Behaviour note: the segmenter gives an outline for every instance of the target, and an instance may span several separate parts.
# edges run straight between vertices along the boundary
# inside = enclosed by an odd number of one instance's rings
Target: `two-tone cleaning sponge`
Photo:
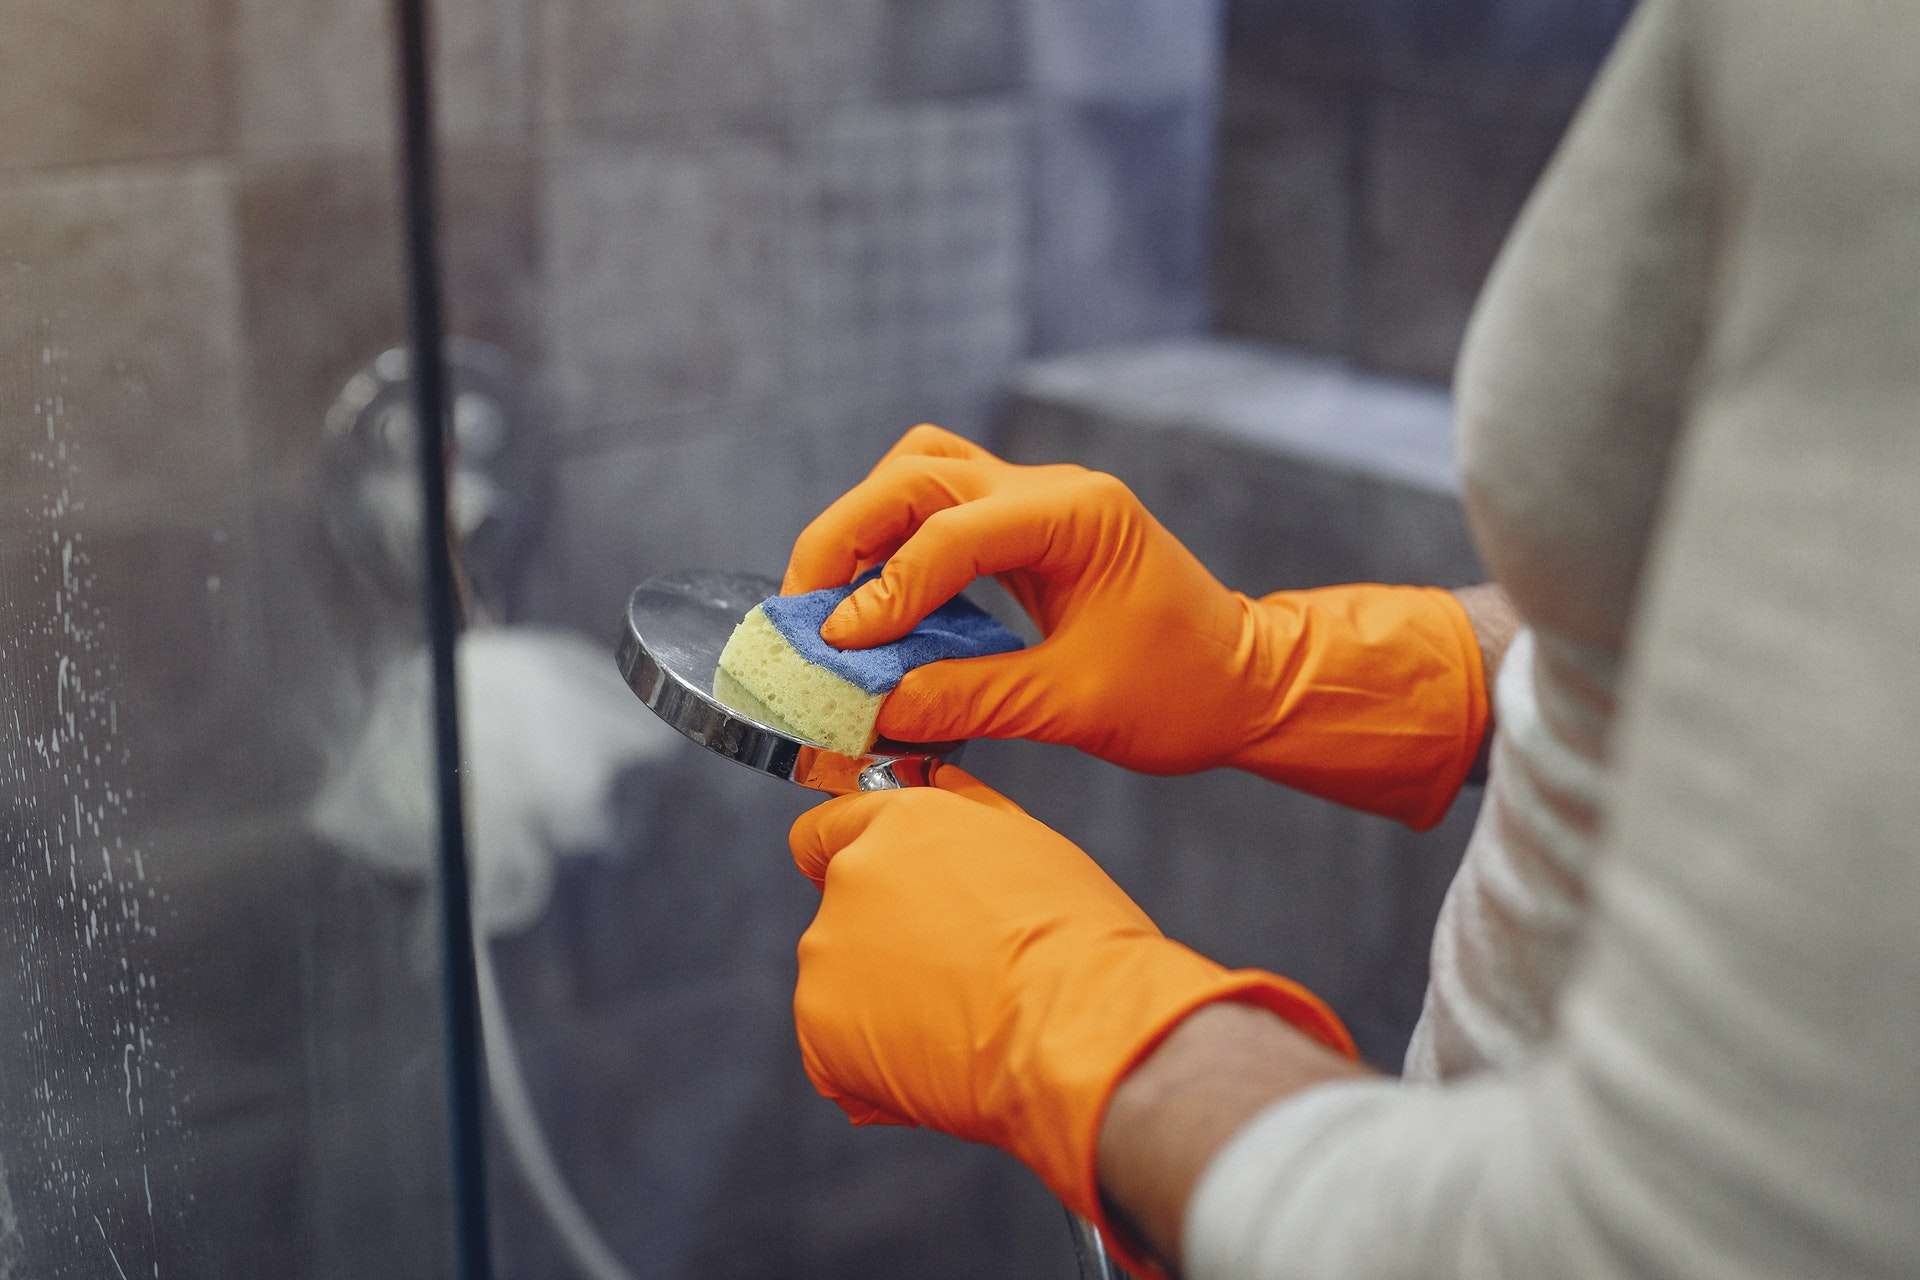
[[[1020,638],[972,603],[956,596],[898,640],[872,648],[841,650],[821,639],[820,628],[842,599],[879,572],[876,568],[851,585],[790,596],[773,596],[753,608],[733,632],[720,656],[715,692],[724,701],[753,716],[761,707],[798,736],[847,755],[863,754],[873,743],[880,704],[910,670],[936,661],[1004,653],[1023,647]]]

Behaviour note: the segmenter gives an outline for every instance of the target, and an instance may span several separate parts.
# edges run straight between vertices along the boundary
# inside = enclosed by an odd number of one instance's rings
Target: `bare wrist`
[[[1270,1012],[1251,1005],[1227,1002],[1205,1006],[1188,1017],[1113,1090],[1099,1136],[1098,1171],[1104,1195],[1142,1242],[1164,1259],[1177,1259],[1185,1205],[1213,1156],[1254,1116],[1274,1102],[1314,1083],[1366,1073],[1368,1069],[1331,1051]]]
[[[1466,616],[1480,654],[1486,687],[1490,701],[1504,656],[1520,626],[1519,617],[1502,588],[1492,582],[1480,585],[1454,589],[1451,593]],[[1494,734],[1494,721],[1489,713],[1482,741],[1467,779],[1471,783],[1484,783],[1487,777]]]

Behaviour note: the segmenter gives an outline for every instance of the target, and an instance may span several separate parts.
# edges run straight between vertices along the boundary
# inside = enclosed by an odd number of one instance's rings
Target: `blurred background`
[[[792,948],[814,905],[783,844],[806,796],[686,747],[653,723],[612,671],[614,628],[627,590],[651,573],[693,566],[778,572],[793,534],[912,422],[937,420],[1023,460],[1070,459],[1116,472],[1230,584],[1252,591],[1363,579],[1464,584],[1478,575],[1453,492],[1446,376],[1478,282],[1629,7],[1627,0],[444,0],[434,8],[458,524],[472,627],[462,643],[465,770],[489,1035],[492,1235],[502,1277],[620,1275],[582,1261],[580,1211],[632,1277],[1040,1276],[1072,1274],[1059,1208],[1009,1159],[920,1132],[853,1130],[807,1086],[791,1038]],[[430,772],[390,18],[383,0],[0,0],[0,954],[0,1277],[423,1277],[452,1267]],[[968,764],[1096,855],[1171,933],[1225,960],[1286,971],[1324,993],[1390,1070],[1419,1011],[1429,930],[1478,797],[1423,837],[1239,776],[1137,779],[1061,750],[983,743]]]

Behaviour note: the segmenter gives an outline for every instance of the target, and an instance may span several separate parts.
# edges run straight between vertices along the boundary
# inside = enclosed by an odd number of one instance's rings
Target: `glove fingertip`
[[[846,548],[846,538],[835,529],[818,527],[827,518],[823,516],[800,534],[792,545],[782,578],[781,594],[791,595],[846,583],[853,575],[851,557]]]
[[[840,602],[822,625],[819,633],[824,641],[840,649],[868,648],[897,639],[912,628],[912,621],[902,625],[897,617],[897,600],[883,577],[862,586]]]
[[[823,887],[827,868],[836,849],[827,825],[832,816],[833,801],[829,800],[809,808],[796,817],[789,831],[789,849],[797,869],[818,887]]]
[[[859,636],[859,606],[855,600],[861,593],[856,591],[840,602],[821,625],[819,634],[823,640],[837,649],[848,649],[865,647],[857,643]]]

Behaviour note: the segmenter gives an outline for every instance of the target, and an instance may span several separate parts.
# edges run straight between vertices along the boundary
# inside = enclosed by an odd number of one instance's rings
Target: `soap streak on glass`
[[[155,1152],[180,1150],[173,1077],[158,1044],[163,1018],[150,948],[159,931],[163,899],[134,830],[140,799],[128,782],[132,755],[122,728],[116,643],[97,598],[93,559],[78,517],[85,510],[81,436],[68,373],[69,337],[57,309],[35,313],[25,386],[0,380],[0,473],[26,477],[26,508],[3,513],[10,535],[0,547],[0,830],[5,852],[6,907],[0,925],[14,962],[4,1013],[17,1032],[0,1063],[11,1086],[0,1094],[6,1149],[0,1151],[0,1278],[26,1274],[24,1226],[48,1238],[37,1276],[161,1275],[153,1191]],[[33,281],[24,266],[0,278],[18,308]],[[176,1172],[168,1159],[158,1171],[163,1179]]]

